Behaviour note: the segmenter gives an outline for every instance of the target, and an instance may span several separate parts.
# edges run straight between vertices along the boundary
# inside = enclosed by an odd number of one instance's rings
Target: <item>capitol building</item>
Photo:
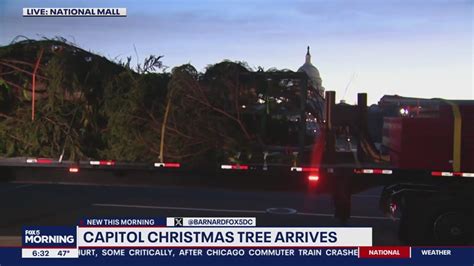
[[[309,78],[309,85],[317,91],[319,95],[324,98],[324,88],[322,85],[322,80],[320,76],[318,69],[311,63],[311,59],[310,48],[308,45],[304,64],[298,69],[298,72],[302,72],[306,73]]]

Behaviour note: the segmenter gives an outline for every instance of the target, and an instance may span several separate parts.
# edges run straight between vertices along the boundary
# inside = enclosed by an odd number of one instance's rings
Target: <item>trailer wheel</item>
[[[433,223],[433,236],[435,241],[441,244],[455,245],[456,244],[466,244],[470,241],[470,237],[472,237],[472,233],[469,229],[469,217],[465,214],[459,211],[447,211],[449,212],[444,212],[436,216]]]

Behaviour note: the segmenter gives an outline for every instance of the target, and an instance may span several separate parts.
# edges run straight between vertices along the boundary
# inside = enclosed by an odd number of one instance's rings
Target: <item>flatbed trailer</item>
[[[81,171],[112,171],[119,178],[126,178],[131,172],[144,171],[157,174],[160,180],[154,179],[158,184],[201,185],[212,185],[228,187],[265,188],[279,190],[305,190],[310,193],[325,194],[332,195],[335,208],[335,217],[344,225],[351,216],[351,201],[352,195],[374,187],[384,187],[380,199],[380,209],[387,216],[400,218],[399,233],[400,239],[407,244],[429,245],[436,244],[453,244],[460,245],[472,243],[473,206],[474,173],[459,173],[416,170],[405,170],[389,168],[375,168],[379,165],[366,165],[354,168],[352,164],[339,164],[312,166],[301,166],[267,165],[264,169],[263,165],[222,165],[213,170],[197,172],[184,166],[175,164],[148,164],[124,163],[109,161],[58,162],[53,160],[28,158],[23,161],[11,162],[0,161],[0,168],[4,178],[7,170],[14,172],[20,169],[28,169],[34,172],[43,171],[50,174],[52,170],[59,176],[66,176],[66,180],[74,182]],[[50,179],[49,182],[65,182],[65,179]],[[23,181],[15,178],[13,173],[12,180]]]

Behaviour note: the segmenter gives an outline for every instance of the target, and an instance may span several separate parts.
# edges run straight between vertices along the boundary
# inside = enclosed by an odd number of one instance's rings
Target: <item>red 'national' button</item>
[[[381,246],[379,247],[360,247],[359,250],[359,258],[411,258],[411,247],[399,246]]]

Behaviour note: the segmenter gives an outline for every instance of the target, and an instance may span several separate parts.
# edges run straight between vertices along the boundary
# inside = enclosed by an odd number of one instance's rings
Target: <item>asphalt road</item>
[[[223,188],[204,186],[179,186],[159,185],[147,186],[139,183],[132,186],[124,185],[103,184],[99,185],[88,182],[51,182],[47,184],[39,180],[24,180],[0,183],[0,236],[20,236],[21,227],[27,225],[76,225],[81,218],[88,217],[205,217],[209,216],[228,217],[257,217],[257,226],[340,226],[339,222],[333,218],[334,207],[330,195],[315,192],[292,190],[267,191],[259,189],[238,188]],[[381,188],[379,187],[352,196],[352,216],[347,226],[365,226],[372,227],[374,245],[399,245],[397,234],[398,222],[385,217],[378,209],[378,199]],[[274,214],[267,211],[271,208],[289,208],[296,210],[296,214]]]

